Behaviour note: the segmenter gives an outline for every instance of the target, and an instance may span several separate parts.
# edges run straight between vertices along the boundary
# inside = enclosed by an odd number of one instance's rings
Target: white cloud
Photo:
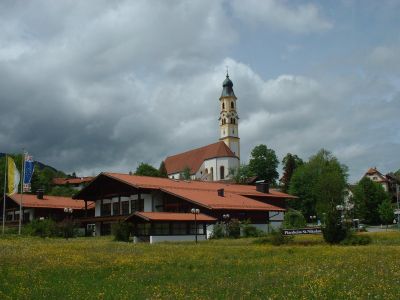
[[[232,3],[232,7],[235,15],[244,22],[253,25],[260,24],[264,24],[270,28],[290,31],[296,33],[305,33],[326,31],[332,28],[334,24],[322,17],[318,7],[313,4],[308,4],[292,5],[290,2],[286,3],[282,1],[272,0],[266,0],[262,1],[258,0],[247,0],[249,1],[234,0]]]

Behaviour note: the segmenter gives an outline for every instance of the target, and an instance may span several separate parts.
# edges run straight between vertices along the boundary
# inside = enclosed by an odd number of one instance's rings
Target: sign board
[[[313,227],[315,228],[309,228],[291,229],[282,229],[283,236],[284,235],[292,235],[309,234],[322,234],[322,229],[318,227]]]

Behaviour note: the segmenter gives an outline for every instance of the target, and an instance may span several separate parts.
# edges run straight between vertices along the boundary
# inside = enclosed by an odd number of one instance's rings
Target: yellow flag
[[[8,156],[7,158],[8,178],[8,195],[10,195],[18,192],[18,187],[20,180],[20,175],[19,171],[18,171],[14,161],[11,157]]]

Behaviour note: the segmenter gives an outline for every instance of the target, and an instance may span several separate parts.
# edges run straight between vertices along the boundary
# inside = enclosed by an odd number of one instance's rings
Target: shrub
[[[239,238],[240,236],[240,224],[239,220],[235,219],[231,219],[227,224],[227,233],[228,237],[235,238]]]
[[[325,226],[322,230],[324,239],[327,243],[333,244],[337,244],[339,243],[347,237],[348,231],[346,227],[341,223],[341,215],[339,211],[333,210],[332,211],[328,213],[326,219]]]
[[[127,222],[117,222],[119,223],[114,223],[112,226],[112,233],[114,236],[114,240],[117,241],[122,241],[129,242],[130,235],[132,231],[132,224]]]
[[[283,228],[289,229],[294,228],[302,228],[306,226],[306,221],[302,213],[299,211],[291,209],[290,209],[285,213],[284,217]]]
[[[222,223],[217,223],[213,226],[213,230],[212,233],[210,237],[212,239],[219,239],[225,237],[225,225]]]
[[[29,223],[25,226],[24,231],[26,234],[35,236],[46,237],[56,236],[57,234],[57,228],[56,224],[53,220],[49,219],[45,219],[41,220],[39,219],[35,219]]]
[[[270,234],[270,242],[274,245],[278,246],[281,245],[286,244],[293,240],[295,238],[292,236],[287,236],[283,235],[282,231],[278,229],[279,230],[275,230],[273,228]]]
[[[372,240],[370,236],[366,235],[357,235],[349,232],[345,239],[340,242],[340,244],[345,245],[365,245],[370,244]]]
[[[242,222],[242,228],[241,226],[242,231],[242,235],[245,237],[259,237],[264,235],[264,232],[255,227],[256,226],[251,225],[249,220]]]
[[[76,224],[72,219],[68,218],[66,218],[61,222],[57,224],[58,234],[61,237],[67,238],[66,239],[75,237],[77,234],[77,228]]]

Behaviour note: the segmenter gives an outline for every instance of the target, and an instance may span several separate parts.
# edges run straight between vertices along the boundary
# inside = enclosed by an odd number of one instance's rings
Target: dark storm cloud
[[[232,46],[240,49],[243,38],[234,28],[248,24],[257,32],[254,22],[263,29],[303,33],[329,34],[335,22],[321,18],[321,9],[312,4],[292,5],[275,1],[265,1],[263,8],[270,11],[261,18],[259,12],[250,7],[241,12],[239,0],[230,5],[223,1],[31,1],[2,1],[0,5],[0,151],[18,152],[23,146],[39,160],[69,172],[75,171],[82,175],[93,175],[101,171],[130,171],[141,161],[157,165],[166,156],[218,141],[219,98],[226,64],[228,65],[238,100],[242,161],[246,162],[253,146],[263,143],[276,150],[280,159],[288,152],[295,153],[306,159],[323,147],[330,150],[350,167],[351,181],[355,180],[370,166],[381,167],[383,172],[399,168],[399,135],[398,112],[400,108],[397,45],[381,45],[367,50],[350,65],[360,73],[337,77],[329,68],[323,69],[327,76],[285,74],[268,79],[263,78],[255,71],[255,67],[230,56],[229,51]],[[346,61],[337,63],[349,68],[347,53]],[[247,52],[244,58],[254,54]]]

